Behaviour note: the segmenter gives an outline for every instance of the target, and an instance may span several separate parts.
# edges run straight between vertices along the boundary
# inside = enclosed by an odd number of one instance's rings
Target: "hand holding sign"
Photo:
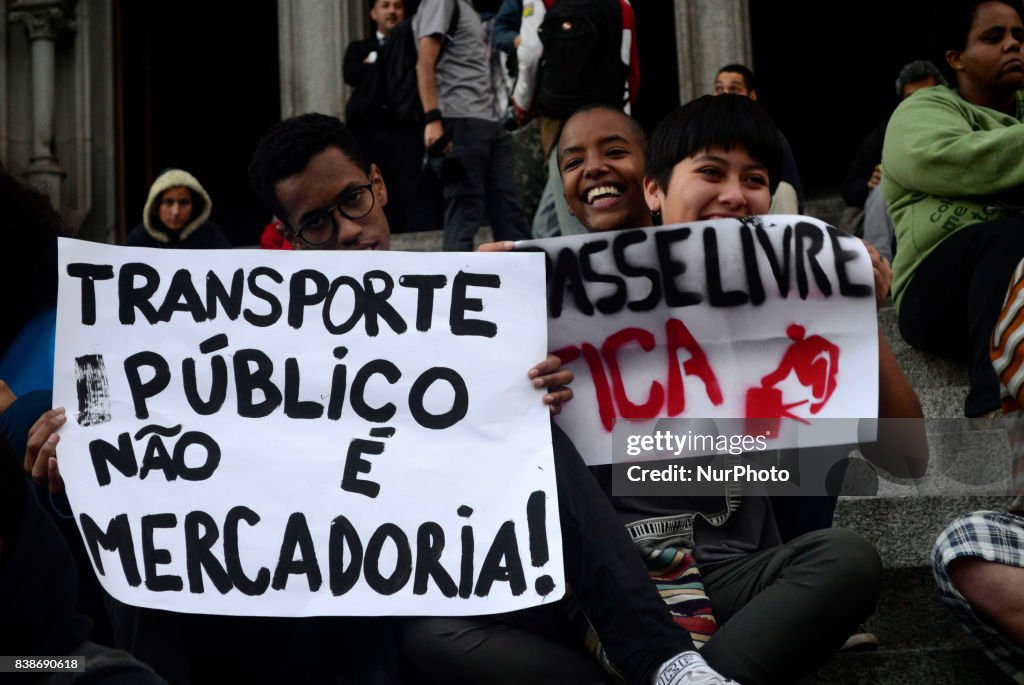
[[[876,308],[881,309],[889,292],[890,287],[893,276],[892,268],[890,262],[879,254],[876,248],[865,240],[864,244],[868,252],[872,264],[874,280],[874,289],[876,300]]]
[[[535,388],[547,388],[548,392],[544,395],[543,400],[548,406],[551,414],[556,415],[560,413],[563,404],[572,399],[573,393],[572,389],[567,386],[574,380],[572,371],[562,367],[561,359],[556,354],[549,354],[545,360],[531,369],[528,374]]]
[[[47,487],[50,492],[59,493],[64,491],[64,484],[60,474],[56,454],[56,448],[60,438],[56,431],[67,422],[67,418],[64,408],[60,407],[45,412],[33,425],[29,431],[23,468],[38,485]]]

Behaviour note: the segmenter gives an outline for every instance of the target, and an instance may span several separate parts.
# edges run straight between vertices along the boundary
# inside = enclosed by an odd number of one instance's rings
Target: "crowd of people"
[[[862,632],[879,596],[882,575],[879,554],[861,535],[831,525],[838,497],[772,497],[731,492],[721,498],[615,495],[610,466],[591,466],[554,422],[551,426],[566,579],[572,591],[559,601],[507,614],[468,617],[278,618],[197,615],[129,606],[106,595],[97,582],[64,498],[57,452],[66,409],[51,406],[56,293],[56,240],[66,229],[46,200],[0,167],[0,190],[11,241],[0,349],[0,592],[5,596],[0,645],[26,655],[81,655],[86,662],[82,683],[310,682],[317,683],[476,682],[718,684],[790,683],[813,674],[840,649],[878,643]],[[715,74],[714,93],[681,105],[648,133],[629,113],[641,83],[635,21],[628,0],[504,0],[495,17],[483,18],[465,0],[423,0],[410,18],[401,0],[374,0],[370,13],[377,33],[347,50],[343,74],[359,95],[345,118],[307,113],[275,124],[257,144],[247,171],[254,191],[272,215],[260,245],[271,249],[388,250],[392,232],[443,226],[445,251],[472,251],[478,229],[489,224],[496,238],[481,251],[510,251],[522,239],[806,211],[802,185],[790,145],[758,101],[755,74],[743,64],[725,65]],[[895,81],[899,105],[865,140],[850,168],[843,198],[862,215],[849,226],[866,240],[877,309],[893,300],[901,334],[913,346],[962,361],[971,377],[963,414],[984,428],[1006,417],[1018,452],[1023,450],[1024,394],[1024,208],[1019,189],[1024,183],[1024,7],[1019,0],[942,0],[934,6],[931,58],[906,64]],[[1024,510],[1022,496],[1003,511],[972,512],[951,523],[934,545],[934,569],[940,597],[1009,677],[1024,683]],[[879,328],[877,434],[872,442],[817,448],[820,458],[838,462],[856,446],[871,463],[898,478],[920,478],[928,466],[928,447],[923,425],[921,403]],[[210,219],[214,200],[188,171],[168,168],[155,179],[128,245],[156,248],[229,248],[223,233]],[[531,226],[518,193],[509,129],[537,117],[549,176]],[[552,354],[527,374],[553,415],[572,398],[572,373]],[[562,53],[569,43],[612,65],[593,74],[572,73]],[[404,53],[414,101],[395,104],[398,83],[382,70]],[[589,10],[591,32],[575,35],[573,14]],[[517,82],[498,87],[508,69],[520,70]],[[778,464],[795,458],[781,449]]]

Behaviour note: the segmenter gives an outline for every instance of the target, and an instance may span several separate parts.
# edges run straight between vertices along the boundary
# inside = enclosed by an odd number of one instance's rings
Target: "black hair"
[[[898,97],[902,98],[904,88],[909,85],[924,81],[930,78],[935,80],[936,85],[948,85],[947,81],[941,72],[934,63],[928,60],[915,60],[903,66],[898,75],[895,85],[896,93]]]
[[[277,182],[302,171],[313,156],[331,146],[337,147],[355,164],[369,175],[370,168],[353,134],[341,120],[335,117],[317,113],[308,113],[279,122],[272,126],[257,143],[248,170],[251,187],[262,202],[287,226],[287,219],[284,211],[278,202],[274,190]]]
[[[755,160],[766,167],[770,190],[773,194],[779,185],[783,152],[780,134],[766,111],[750,98],[733,94],[724,94],[718,96],[706,95],[696,99],[668,114],[655,128],[648,145],[644,175],[654,179],[663,191],[668,188],[675,165],[684,159],[710,148],[720,148],[728,152],[737,147],[744,149]]]
[[[932,19],[929,43],[933,61],[938,67],[951,85],[957,84],[956,72],[946,61],[946,51],[962,51],[966,48],[967,38],[971,28],[976,10],[979,5],[992,0],[939,0],[933,7]],[[993,0],[1013,8],[1024,20],[1024,6],[1020,0]]]
[[[47,196],[21,182],[0,165],[0,225],[3,229],[4,249],[3,268],[0,268],[0,291],[2,298],[0,324],[0,356],[26,323],[37,311],[56,304],[57,292],[57,237],[68,234],[67,228],[59,214],[53,209]]]
[[[605,110],[619,115],[625,120],[630,131],[634,136],[641,149],[645,149],[648,141],[646,132],[637,120],[625,112],[620,108],[604,103],[592,103],[583,106],[574,111],[565,121],[560,130],[564,131],[570,121],[577,116],[590,112],[598,110]],[[561,132],[555,144],[555,149],[558,157],[559,167],[561,162],[560,147]]]
[[[756,90],[756,79],[752,70],[748,67],[741,64],[735,63],[724,66],[718,70],[716,76],[724,72],[729,73],[738,73],[743,77],[747,91],[752,91]]]

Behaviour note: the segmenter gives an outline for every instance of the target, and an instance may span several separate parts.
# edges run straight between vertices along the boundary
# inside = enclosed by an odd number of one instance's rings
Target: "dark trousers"
[[[999,383],[989,358],[989,340],[1002,306],[1013,271],[1024,254],[1024,218],[1011,218],[981,223],[957,230],[942,241],[919,266],[901,300],[899,314],[900,333],[908,343],[923,350],[968,362],[970,388],[965,404],[965,416],[980,416],[1000,407]]]
[[[511,137],[499,122],[468,118],[451,118],[444,121],[447,132],[451,135],[453,146],[451,151],[439,164],[445,203],[445,216],[443,246],[444,251],[473,251],[475,234],[480,227],[490,223],[495,240],[522,240],[530,238],[529,225],[522,207],[514,172],[514,158]]]
[[[605,682],[605,676],[595,660],[582,651],[582,635],[571,627],[566,617],[571,603],[576,600],[601,638],[609,659],[624,673],[627,682],[649,685],[660,665],[681,651],[694,648],[688,634],[672,620],[641,559],[609,501],[565,434],[553,425],[553,437],[565,574],[574,596],[561,602],[499,616],[462,618],[434,618],[404,619],[402,646],[406,657],[423,675],[444,683],[527,683],[531,685]]]
[[[144,662],[172,685],[221,685],[227,683],[244,683],[248,685],[291,683],[307,685],[337,685],[353,683],[372,685],[397,685],[400,681],[394,619],[328,617],[280,618],[188,614],[126,605],[107,595],[107,602],[117,646]]]
[[[428,230],[439,230],[442,225],[442,197],[440,184],[433,173],[425,172],[423,168],[423,126],[408,126],[392,125],[368,126],[364,125],[353,131],[369,161],[379,166],[387,189],[388,201],[384,209],[392,234]]]
[[[880,589],[881,563],[877,552],[864,538],[848,530],[835,528],[813,532],[777,547],[702,569],[703,579],[719,628],[700,653],[718,671],[744,685],[796,682],[819,669],[874,610]]]

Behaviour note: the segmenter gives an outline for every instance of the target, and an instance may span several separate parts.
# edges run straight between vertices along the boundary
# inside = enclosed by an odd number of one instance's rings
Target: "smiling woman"
[[[644,189],[648,204],[653,212],[661,214],[665,224],[720,218],[737,218],[768,213],[773,191],[778,186],[782,161],[782,147],[779,136],[769,116],[752,100],[743,96],[725,94],[718,96],[703,96],[668,115],[653,132],[645,170]]]
[[[588,231],[596,231],[648,227],[653,223],[643,195],[642,182],[646,136],[638,123],[619,109],[603,105],[581,108],[566,121],[558,141],[557,159],[569,212],[576,217]]]
[[[971,388],[965,403],[966,416],[986,415],[1000,407],[1000,386],[989,359],[988,343],[1012,273],[1024,253],[1024,219],[1021,212],[1024,160],[1019,147],[1024,131],[1024,62],[1022,56],[1024,7],[1019,0],[946,0],[935,7],[932,53],[953,87],[940,86],[918,92],[903,101],[891,118],[884,142],[882,189],[896,228],[897,251],[893,264],[893,298],[898,309],[901,335],[913,346],[969,362]]]

